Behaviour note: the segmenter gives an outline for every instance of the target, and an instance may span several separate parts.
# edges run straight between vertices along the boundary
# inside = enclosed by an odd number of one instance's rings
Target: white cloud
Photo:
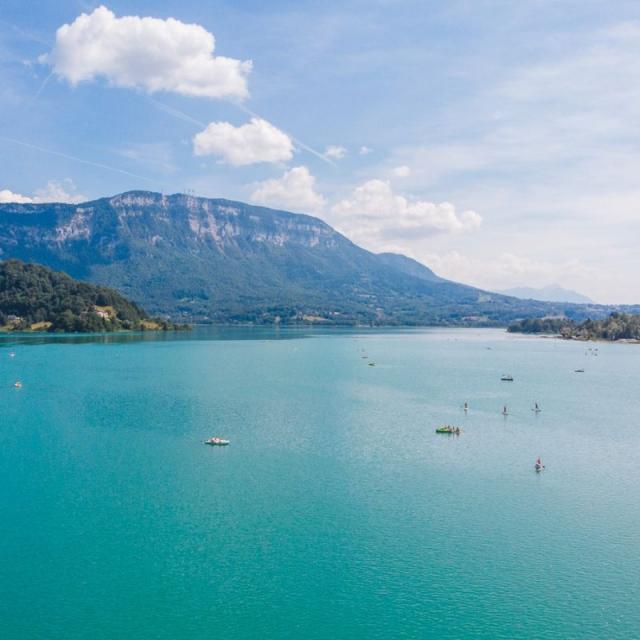
[[[250,198],[254,202],[270,206],[305,212],[316,212],[326,205],[326,199],[315,190],[315,179],[305,166],[298,166],[286,172],[281,178],[268,180],[258,183]]]
[[[72,180],[68,179],[61,182],[50,180],[45,187],[36,190],[34,200],[37,202],[60,202],[76,204],[88,200],[85,196],[76,192],[76,188]]]
[[[71,180],[68,179],[61,182],[50,180],[44,188],[37,189],[34,196],[26,196],[7,189],[0,190],[0,203],[5,203],[36,204],[53,202],[74,204],[86,201],[86,197],[78,193],[77,195],[75,186]]]
[[[395,167],[392,171],[393,175],[397,177],[408,177],[411,173],[411,168],[405,165]]]
[[[228,122],[217,122],[211,123],[193,138],[194,153],[198,156],[211,155],[218,155],[230,164],[238,166],[264,162],[280,162],[290,160],[293,155],[293,143],[287,134],[261,118],[253,117],[249,123],[236,128]]]
[[[481,258],[462,254],[453,250],[442,253],[424,253],[419,257],[441,276],[490,290],[500,290],[515,286],[529,286],[540,287],[559,280],[565,285],[575,286],[588,280],[598,279],[598,271],[578,260],[573,259],[556,262],[535,259],[511,252],[503,252],[491,258]]]
[[[17,193],[13,192],[8,189],[2,189],[0,192],[0,203],[18,203],[22,204],[27,203],[33,203],[33,198]]]
[[[142,89],[147,92],[168,91],[184,95],[215,98],[228,97],[246,97],[248,93],[246,79],[251,70],[251,62],[213,55],[215,46],[214,36],[198,24],[187,24],[172,18],[165,20],[149,17],[129,16],[119,17],[102,5],[89,14],[83,13],[70,24],[65,24],[57,30],[55,44],[51,52],[41,57],[41,61],[50,64],[56,74],[73,85],[99,77],[105,77],[113,86]]]
[[[373,149],[370,148],[366,146],[361,146],[359,150],[359,155],[367,155],[373,152]]]
[[[326,147],[326,148],[324,153],[325,157],[333,159],[341,159],[345,157],[347,150],[345,147],[336,145],[330,145]]]
[[[475,230],[480,226],[482,219],[478,213],[469,210],[458,213],[453,205],[447,202],[435,203],[419,200],[410,200],[403,196],[395,194],[388,182],[376,179],[367,182],[356,188],[350,198],[344,199],[331,208],[332,217],[337,225],[352,239],[373,250],[386,250],[390,245],[397,246],[398,241],[407,243],[407,248],[414,241],[436,234],[457,233]]]
[[[389,171],[393,166],[409,165],[413,172],[402,181],[403,188],[445,193],[456,202],[470,203],[488,215],[487,224],[472,238],[442,236],[431,241],[429,249],[449,256],[445,275],[486,287],[539,286],[558,281],[603,302],[637,302],[640,298],[640,285],[632,278],[620,278],[617,274],[637,272],[640,267],[640,256],[633,241],[640,236],[640,191],[638,187],[640,112],[640,21],[611,27],[580,29],[541,38],[535,54],[505,66],[501,55],[492,74],[485,69],[474,76],[494,79],[474,84],[465,99],[446,106],[440,114],[429,113],[430,125],[440,133],[431,137],[429,146],[407,145],[396,148],[378,170]],[[514,263],[502,258],[495,264],[505,249],[517,256],[531,256],[533,262]],[[588,263],[599,274],[572,268],[570,264]],[[413,251],[423,259],[426,248],[412,243]],[[454,265],[451,250],[461,252],[460,264]],[[473,257],[465,268],[468,255]]]

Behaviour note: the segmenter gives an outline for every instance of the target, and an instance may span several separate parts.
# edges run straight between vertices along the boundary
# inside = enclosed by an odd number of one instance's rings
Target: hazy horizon
[[[244,201],[316,215],[368,250],[400,252],[418,260],[443,277],[491,290],[559,284],[603,303],[640,303],[640,286],[629,277],[640,265],[634,239],[640,238],[639,193],[635,177],[638,162],[636,98],[640,51],[640,11],[635,3],[507,2],[338,2],[221,2],[209,7],[192,1],[114,2],[99,6],[76,2],[44,3],[36,10],[8,0],[0,17],[0,107],[3,153],[0,202],[78,202],[135,189],[188,193]]]

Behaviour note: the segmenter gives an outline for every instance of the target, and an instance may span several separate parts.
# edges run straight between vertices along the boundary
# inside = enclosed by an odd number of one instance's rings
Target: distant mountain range
[[[541,301],[556,302],[564,302],[580,304],[594,304],[593,300],[579,293],[569,289],[566,289],[557,284],[553,284],[542,288],[522,287],[517,287],[498,291],[502,294],[515,297],[522,299],[529,299]]]
[[[488,292],[440,278],[425,266],[402,255],[372,253],[359,247],[318,218],[220,199],[198,198],[181,194],[168,196],[144,191],[134,191],[81,204],[0,204],[0,257],[39,263],[81,279],[113,287],[151,312],[191,321],[236,322],[321,322],[338,324],[503,325],[520,318],[564,313],[577,319],[607,314],[604,308],[532,301]]]

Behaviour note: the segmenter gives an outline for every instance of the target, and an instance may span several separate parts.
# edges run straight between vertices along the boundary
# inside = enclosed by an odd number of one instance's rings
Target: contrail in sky
[[[149,182],[158,186],[158,181],[151,178],[130,172],[126,170],[100,163],[95,162],[57,151],[41,147],[27,142],[3,136],[0,136],[0,140],[21,146],[25,148],[60,157],[87,165],[106,170],[119,173]]]
[[[157,184],[157,182],[149,178],[132,173],[125,170],[83,159],[56,151],[47,149],[22,141],[0,136],[2,140],[41,152],[62,157],[91,166],[116,172]],[[169,106],[147,95],[150,101],[159,109],[178,119],[199,127],[204,128],[208,125],[175,108]],[[299,139],[285,131],[285,132],[297,146],[332,166],[337,166],[333,161],[320,152],[314,149]],[[15,25],[0,19],[0,22],[10,27],[22,36],[50,47],[51,43],[36,35],[26,31]],[[54,73],[53,69],[50,74],[45,78],[32,98],[27,102],[27,106],[36,101],[48,83]],[[242,111],[254,117],[266,120],[247,107],[237,102],[230,102]],[[80,0],[79,4],[87,9],[87,5]]]
[[[33,100],[37,99],[44,89],[50,79],[53,75],[54,71],[51,71],[44,80],[41,84],[37,91],[33,96]]]
[[[147,95],[149,101],[155,106],[162,111],[179,119],[189,123],[203,128],[207,126],[204,122],[198,120],[183,112],[179,110],[169,106]]]
[[[204,128],[208,125],[179,110],[169,106],[149,96],[148,99],[159,109],[181,120],[200,127]],[[324,155],[285,131],[285,132],[294,142],[297,146],[322,160],[327,163],[335,167],[337,165]],[[235,102],[230,102],[242,111],[254,117],[266,120],[261,116],[243,105]]]
[[[52,42],[45,39],[34,33],[27,31],[16,25],[7,21],[0,19],[0,24],[4,24],[25,39],[42,44],[51,49]],[[25,101],[25,108],[31,105],[39,96],[44,89],[54,72],[52,70],[41,84],[35,94],[30,98]]]
[[[335,167],[337,165],[323,154],[309,146],[304,143],[300,140],[285,131],[289,136],[299,147],[303,149],[327,163]],[[235,106],[244,112],[254,117],[266,120],[258,114],[243,105],[239,103],[233,102]]]

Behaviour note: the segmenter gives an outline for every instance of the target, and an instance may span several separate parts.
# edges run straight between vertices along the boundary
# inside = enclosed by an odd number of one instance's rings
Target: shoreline
[[[501,331],[508,336],[587,343],[628,344],[640,345],[640,339],[628,339],[610,340],[602,338],[595,338],[565,337],[559,334],[547,333],[533,333],[508,331],[506,326],[492,326],[428,325],[341,325],[318,323],[274,324],[232,323],[196,323],[185,325],[178,325],[172,329],[162,329],[120,330],[105,332],[55,332],[26,330],[18,331],[0,329],[0,342],[12,337],[19,338],[34,338],[113,337],[188,334],[199,329],[238,329],[262,331],[266,330],[271,331],[320,330],[328,333],[348,330],[368,332],[385,331],[398,331],[451,330]]]
[[[149,329],[135,330],[127,329],[104,332],[57,332],[30,330],[13,331],[0,328],[0,336],[13,335],[20,335],[27,336],[31,335],[44,336],[67,335],[111,335],[160,333],[164,334],[186,332],[199,328],[258,329],[282,330],[297,329],[317,329],[341,331],[346,329],[369,330],[388,330],[392,329],[403,330],[446,329],[502,330],[507,332],[505,326],[442,325],[444,324],[425,325],[381,324],[377,325],[309,323],[287,324],[270,323],[266,324],[244,323],[192,323],[185,325],[180,325],[172,329]]]
[[[570,342],[577,342],[588,343],[590,342],[612,344],[640,344],[640,339],[633,339],[623,338],[616,340],[611,340],[603,338],[584,338],[568,336],[570,337],[565,337],[559,334],[515,332],[507,332],[512,335],[527,336],[535,338],[550,339],[555,339]]]

